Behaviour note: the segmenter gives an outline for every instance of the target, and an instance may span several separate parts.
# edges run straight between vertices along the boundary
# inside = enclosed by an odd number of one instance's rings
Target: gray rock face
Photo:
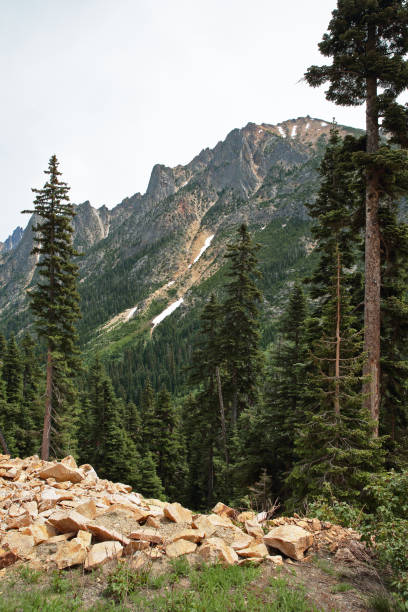
[[[208,267],[197,275],[214,273],[216,266],[210,270],[210,265],[224,249],[228,236],[239,223],[246,222],[253,227],[263,227],[274,218],[307,217],[304,203],[314,197],[318,183],[317,156],[329,134],[330,125],[320,120],[308,117],[289,120],[277,126],[249,124],[241,129],[235,129],[212,149],[204,149],[188,165],[171,168],[158,164],[154,166],[146,193],[133,195],[111,209],[104,206],[95,209],[88,201],[78,205],[74,222],[74,240],[76,248],[85,254],[79,261],[81,279],[80,288],[87,301],[84,325],[90,308],[93,325],[101,325],[119,312],[147,298],[156,288],[183,273],[189,274],[187,264],[202,246],[202,236],[217,234],[211,249],[213,256]],[[13,319],[17,313],[27,308],[26,290],[34,280],[35,258],[30,255],[33,239],[32,218],[20,239],[16,233],[14,249],[0,251],[0,322]],[[97,305],[91,295],[98,295]],[[111,299],[111,291],[115,291],[115,300]]]
[[[5,253],[15,248],[20,241],[23,235],[23,227],[18,226],[12,233],[5,241],[4,243],[0,243],[0,252]]]

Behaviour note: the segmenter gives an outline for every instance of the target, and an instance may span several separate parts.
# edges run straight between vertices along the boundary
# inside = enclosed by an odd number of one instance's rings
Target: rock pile
[[[154,499],[145,499],[125,484],[99,479],[91,465],[78,466],[70,455],[59,462],[44,462],[36,456],[23,459],[0,455],[0,571],[20,560],[25,561],[36,567],[56,567],[60,569],[82,564],[88,571],[110,559],[129,556],[136,567],[142,565],[145,559],[175,558],[187,554],[193,560],[238,564],[269,562],[277,564],[283,563],[283,556],[302,562],[306,551],[325,547],[346,557],[363,554],[358,534],[350,530],[314,519],[289,518],[283,517],[267,522],[265,513],[257,515],[252,512],[238,513],[221,502],[217,504],[210,515],[195,514],[178,503],[167,503]]]

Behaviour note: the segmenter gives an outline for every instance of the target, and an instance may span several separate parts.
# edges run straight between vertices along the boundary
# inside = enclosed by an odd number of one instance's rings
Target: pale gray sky
[[[52,153],[57,155],[64,178],[71,187],[71,201],[78,203],[89,199],[94,206],[112,206],[138,191],[145,192],[152,166],[157,162],[172,166],[186,163],[203,148],[212,147],[232,129],[253,122],[277,123],[286,119],[308,115],[359,127],[364,127],[364,108],[336,107],[326,101],[322,90],[313,90],[300,80],[306,68],[313,63],[324,63],[316,47],[326,29],[336,0],[113,0],[0,0],[0,55],[1,77],[0,116],[1,120],[0,169],[1,203],[0,240],[4,240],[16,225],[26,225],[28,219],[19,213],[32,204],[31,187],[42,187],[45,177],[42,173]]]

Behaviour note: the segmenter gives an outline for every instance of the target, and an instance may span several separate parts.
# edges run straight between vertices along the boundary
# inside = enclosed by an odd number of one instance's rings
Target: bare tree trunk
[[[226,430],[225,413],[222,392],[220,374],[219,368],[217,365],[216,370],[216,375],[218,392],[220,411],[221,420],[222,434],[224,448],[225,460],[228,467],[229,464],[229,457]]]
[[[340,252],[337,245],[337,277],[336,298],[337,302],[336,317],[336,348],[335,371],[335,387],[334,406],[336,417],[340,417],[340,359],[341,337],[340,333],[341,321],[341,296],[340,273]]]
[[[51,424],[52,406],[52,395],[53,373],[53,365],[51,348],[48,348],[47,361],[47,371],[46,394],[46,402],[44,420],[41,454],[41,459],[46,461],[49,459],[50,437]]]
[[[210,455],[208,470],[207,496],[207,501],[209,506],[211,503],[213,498],[214,482],[214,473],[213,450],[213,444],[211,444]]]
[[[379,407],[380,403],[380,301],[381,279],[380,241],[378,176],[375,170],[368,169],[366,177],[366,220],[365,243],[365,297],[364,320],[364,349],[367,355],[367,359],[364,368],[364,375],[369,378],[363,386],[363,392],[366,396],[364,402],[375,424],[373,433],[374,437],[378,436]],[[367,153],[375,153],[378,149],[379,138],[378,131],[377,88],[377,82],[375,77],[369,77],[367,82],[366,119],[367,143]],[[368,35],[367,52],[375,48],[375,26],[370,26]]]
[[[0,444],[3,449],[4,453],[8,455],[9,453],[5,439],[1,430],[0,431]]]

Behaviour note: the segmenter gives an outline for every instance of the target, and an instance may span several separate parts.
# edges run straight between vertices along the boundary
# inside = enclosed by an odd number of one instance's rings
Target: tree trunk
[[[225,460],[228,467],[229,464],[229,457],[227,439],[226,430],[225,413],[222,392],[220,374],[219,368],[217,365],[216,370],[216,375],[218,391],[220,411],[222,434],[224,448]]]
[[[3,450],[5,454],[9,454],[9,453],[5,439],[1,430],[0,431],[0,444],[3,449]]]
[[[51,423],[52,407],[52,396],[53,374],[53,365],[51,348],[48,348],[47,361],[47,371],[46,394],[46,402],[44,420],[41,454],[41,459],[48,461],[49,457]]]
[[[366,177],[366,220],[365,243],[365,296],[364,319],[364,349],[367,355],[367,359],[364,368],[364,375],[369,378],[363,387],[363,392],[366,396],[364,402],[374,422],[374,437],[378,436],[379,407],[380,403],[380,294],[381,286],[379,205],[378,177],[376,171],[369,168]],[[366,118],[367,144],[367,153],[375,153],[378,149],[379,138],[378,129],[377,90],[377,82],[375,77],[368,77],[367,83]],[[375,47],[375,31],[374,26],[370,26],[368,34],[367,52]]]
[[[337,276],[336,299],[337,303],[336,314],[336,347],[335,370],[335,385],[334,408],[336,417],[340,417],[340,357],[341,337],[340,333],[341,315],[341,295],[340,272],[340,252],[337,245]]]

